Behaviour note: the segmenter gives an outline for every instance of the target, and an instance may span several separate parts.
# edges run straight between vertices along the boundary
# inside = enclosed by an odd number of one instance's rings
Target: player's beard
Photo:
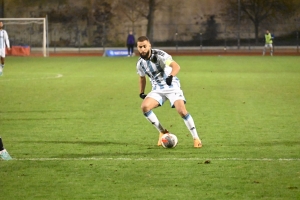
[[[150,58],[150,54],[151,50],[150,50],[144,55],[143,56],[140,52],[140,57],[146,60]]]

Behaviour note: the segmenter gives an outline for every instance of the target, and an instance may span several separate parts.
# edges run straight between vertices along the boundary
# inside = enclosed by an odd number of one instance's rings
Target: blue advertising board
[[[117,50],[105,50],[105,55],[103,56],[113,57],[128,56],[128,50],[124,50],[121,49]]]

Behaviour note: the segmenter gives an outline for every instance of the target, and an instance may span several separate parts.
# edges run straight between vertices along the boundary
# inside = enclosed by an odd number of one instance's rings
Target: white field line
[[[63,76],[62,74],[58,74],[54,76],[49,77],[51,76],[47,77],[43,77],[31,78],[24,78],[10,79],[3,79],[1,80],[0,78],[0,81],[8,81],[23,80],[35,80],[39,79],[39,80],[43,79],[41,80],[46,79],[53,79],[62,78]]]
[[[300,161],[300,158],[249,158],[108,158],[92,157],[90,158],[13,158],[13,160],[20,161],[93,161],[91,160],[98,161],[104,161],[108,160],[117,161],[208,161],[206,160],[213,161]]]

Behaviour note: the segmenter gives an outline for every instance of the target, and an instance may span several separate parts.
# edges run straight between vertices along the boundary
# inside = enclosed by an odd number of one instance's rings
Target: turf
[[[203,144],[203,148],[194,150],[191,136],[178,114],[168,104],[154,110],[163,125],[178,137],[179,143],[175,149],[165,149],[156,146],[158,133],[143,116],[140,110],[138,79],[135,68],[136,58],[74,57],[53,57],[47,58],[7,57],[3,75],[0,79],[0,135],[13,160],[9,161],[0,160],[0,181],[1,199],[185,199],[300,199],[300,61],[300,57],[221,56],[217,57],[209,56],[187,57],[179,56],[173,58],[182,66],[179,75],[187,102],[187,109],[193,117]],[[148,82],[147,91],[151,90]]]

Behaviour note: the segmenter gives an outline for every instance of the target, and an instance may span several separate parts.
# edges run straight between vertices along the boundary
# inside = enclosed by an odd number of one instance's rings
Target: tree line
[[[0,0],[0,13],[1,17],[8,17],[7,8],[15,8],[19,5],[26,5],[19,11],[26,12],[26,7],[35,6],[39,8],[42,8],[49,4],[57,6],[49,10],[42,10],[38,13],[41,14],[48,15],[51,22],[57,23],[75,21],[84,18],[88,21],[88,25],[97,24],[97,32],[101,35],[99,39],[103,42],[106,33],[117,26],[115,23],[109,22],[114,18],[121,18],[126,21],[130,22],[133,28],[139,23],[141,19],[146,20],[146,30],[145,34],[152,40],[154,39],[154,30],[156,19],[155,13],[160,12],[165,12],[167,7],[171,4],[176,4],[177,9],[180,9],[181,4],[185,3],[178,0],[107,0],[88,0],[82,1],[84,6],[72,12],[65,8],[66,12],[58,12],[59,8],[67,6],[73,2],[70,0],[53,0],[49,1],[45,0],[32,0],[28,1],[18,0]],[[259,27],[263,24],[283,23],[293,17],[296,17],[300,24],[300,19],[298,15],[300,8],[300,0],[229,0],[223,1],[221,0],[217,3],[222,4],[223,9],[218,14],[223,16],[224,20],[239,28],[242,23],[251,24],[254,28],[255,41],[258,42],[259,32]],[[216,35],[217,26],[215,20],[215,14],[213,12],[204,23],[200,23],[199,26],[205,26],[206,28],[205,34],[212,36]],[[200,5],[204,2],[200,0],[195,0],[196,3]],[[29,17],[35,16],[31,12]]]

